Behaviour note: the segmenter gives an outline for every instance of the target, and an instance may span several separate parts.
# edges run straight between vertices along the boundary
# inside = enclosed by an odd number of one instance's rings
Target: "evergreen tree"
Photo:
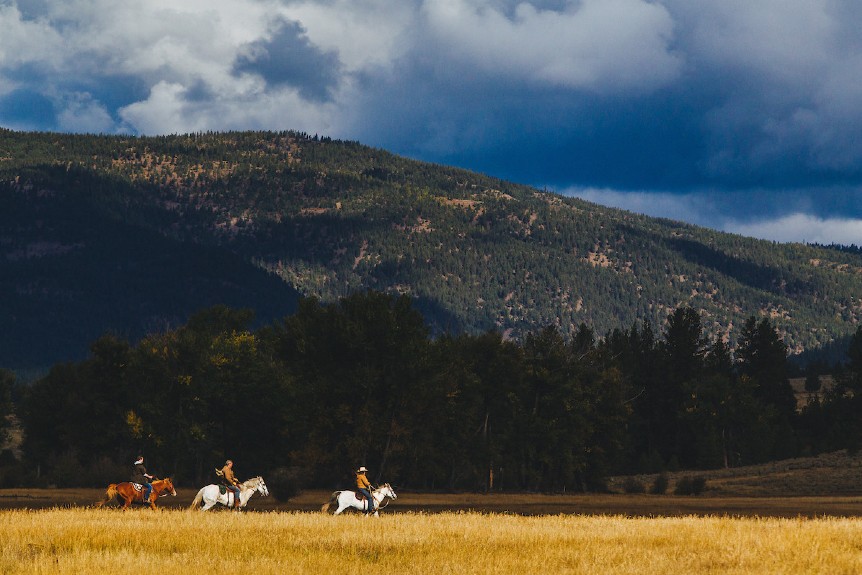
[[[753,316],[746,321],[740,336],[735,355],[738,372],[743,383],[752,386],[754,396],[761,407],[757,423],[760,430],[754,435],[760,438],[749,445],[751,460],[792,457],[797,451],[796,439],[793,427],[797,403],[788,379],[787,348],[775,327],[765,318],[758,322]]]
[[[697,448],[693,443],[696,434],[686,417],[686,413],[693,408],[692,403],[697,401],[696,385],[704,370],[704,360],[707,348],[707,341],[703,336],[700,318],[696,310],[692,308],[678,308],[668,318],[664,338],[660,346],[662,366],[665,376],[660,381],[656,406],[658,411],[657,422],[664,457],[668,460],[673,458],[681,464],[689,467],[697,462]]]

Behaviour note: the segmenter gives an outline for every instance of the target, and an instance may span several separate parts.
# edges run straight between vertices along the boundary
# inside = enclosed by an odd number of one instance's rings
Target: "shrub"
[[[640,494],[645,493],[646,490],[643,482],[633,477],[627,477],[623,484],[623,491],[628,494]]]
[[[595,475],[589,475],[585,477],[585,484],[587,491],[594,493],[609,493],[610,491],[606,477]]]
[[[0,452],[0,488],[10,488],[17,487],[24,485],[26,473],[23,464],[17,461],[12,451],[7,449]]]
[[[661,495],[666,494],[669,484],[668,476],[664,473],[660,473],[654,480],[650,490],[651,494]]]
[[[68,450],[63,453],[50,459],[45,479],[48,487],[53,486],[62,488],[71,487],[103,487],[110,483],[116,483],[129,480],[130,471],[127,465],[120,464],[106,456],[95,458],[86,465],[82,464],[75,450]]]
[[[704,490],[706,486],[706,479],[702,476],[686,476],[681,478],[677,483],[674,490],[674,495],[700,495]]]
[[[301,492],[302,486],[302,478],[307,477],[309,472],[299,467],[279,467],[272,471],[265,479],[272,495],[279,501],[284,502],[297,495]]]

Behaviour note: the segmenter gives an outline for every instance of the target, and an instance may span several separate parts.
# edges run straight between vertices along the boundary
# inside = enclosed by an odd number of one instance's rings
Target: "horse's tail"
[[[332,504],[338,497],[341,492],[340,491],[336,491],[332,493],[332,494],[329,500],[321,506],[321,513],[328,513]]]
[[[203,497],[204,489],[206,488],[201,488],[196,495],[194,499],[189,508],[190,509],[192,509],[199,508]]]
[[[117,484],[109,484],[106,490],[105,499],[101,500],[95,504],[100,508],[105,504],[109,502],[117,496]]]

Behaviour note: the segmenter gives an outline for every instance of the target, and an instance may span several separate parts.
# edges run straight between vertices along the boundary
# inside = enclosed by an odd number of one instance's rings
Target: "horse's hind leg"
[[[214,500],[210,501],[206,501],[205,499],[204,504],[201,508],[201,511],[206,511],[212,508],[212,507],[218,502]]]

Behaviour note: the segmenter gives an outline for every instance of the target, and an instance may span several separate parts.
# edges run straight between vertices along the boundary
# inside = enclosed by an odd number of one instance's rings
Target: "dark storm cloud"
[[[395,72],[367,81],[363,134],[373,130],[378,145],[394,146],[413,155],[454,162],[530,182],[543,182],[560,186],[574,183],[623,189],[776,188],[859,183],[862,178],[862,142],[853,136],[862,113],[862,102],[838,96],[842,90],[859,91],[843,84],[840,66],[821,51],[832,47],[829,43],[795,39],[777,31],[773,37],[756,38],[738,31],[746,22],[733,22],[728,11],[683,9],[681,3],[667,2],[669,14],[676,17],[672,40],[650,60],[662,71],[671,55],[681,61],[678,71],[651,86],[646,78],[624,90],[614,90],[613,75],[574,85],[531,78],[527,72],[514,76],[471,60],[468,51],[457,60],[433,38],[433,31],[399,62]],[[802,27],[801,16],[783,18]],[[831,88],[828,77],[844,86]],[[441,50],[431,57],[423,54],[436,48]],[[840,111],[844,126],[834,116]]]
[[[280,22],[271,38],[256,41],[246,46],[242,53],[237,59],[234,70],[238,73],[252,73],[261,75],[268,85],[294,87],[306,99],[320,101],[329,101],[339,81],[340,67],[337,54],[323,51],[311,44],[303,28],[298,22]]]

